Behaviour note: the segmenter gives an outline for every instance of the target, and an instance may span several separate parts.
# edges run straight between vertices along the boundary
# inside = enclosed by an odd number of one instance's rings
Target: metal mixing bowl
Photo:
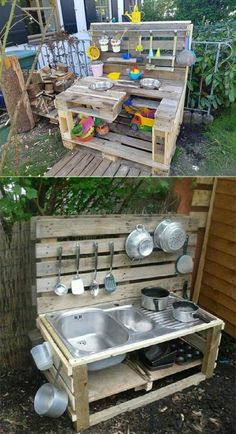
[[[150,78],[143,78],[145,79],[141,79],[140,82],[141,87],[145,88],[146,89],[158,89],[160,87],[161,83],[160,84],[159,80]]]

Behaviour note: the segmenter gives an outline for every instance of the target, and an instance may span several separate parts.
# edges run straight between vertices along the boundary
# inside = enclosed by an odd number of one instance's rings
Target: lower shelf
[[[134,388],[143,388],[152,382],[198,366],[202,365],[202,360],[198,360],[185,365],[175,365],[169,368],[153,371],[149,371],[145,368],[147,373],[146,376],[138,372],[139,366],[137,364],[137,370],[135,370],[125,363],[96,372],[89,373],[89,402],[93,402]]]

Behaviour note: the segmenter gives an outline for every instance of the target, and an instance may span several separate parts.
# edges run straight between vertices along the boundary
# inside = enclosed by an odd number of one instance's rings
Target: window
[[[29,40],[40,38],[41,34],[42,34],[47,21],[51,13],[52,8],[49,0],[20,0],[20,5],[24,11],[28,12],[24,20],[27,33]],[[47,34],[51,34],[59,30],[58,17],[56,13],[56,16],[53,16]],[[31,17],[28,15],[30,13]]]
[[[95,0],[95,4],[98,21],[102,22],[106,22],[110,20],[111,18],[111,7],[110,0]]]

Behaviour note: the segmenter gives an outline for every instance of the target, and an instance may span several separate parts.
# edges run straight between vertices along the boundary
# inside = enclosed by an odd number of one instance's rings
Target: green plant
[[[189,101],[190,107],[194,108],[207,109],[212,106],[215,109],[227,107],[236,100],[236,67],[234,51],[234,44],[236,33],[234,20],[227,23],[218,23],[214,25],[205,24],[196,28],[194,38],[195,41],[214,41],[221,42],[219,54],[219,62],[215,71],[215,65],[217,53],[218,45],[212,45],[196,44],[194,47],[197,57],[196,64],[188,81],[188,89],[191,91]],[[213,87],[213,93],[210,91]]]

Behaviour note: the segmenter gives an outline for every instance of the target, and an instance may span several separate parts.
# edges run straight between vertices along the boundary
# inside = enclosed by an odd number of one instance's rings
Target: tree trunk
[[[13,120],[17,104],[21,97],[24,91],[25,85],[23,74],[17,57],[13,56],[4,56],[4,62],[2,75],[1,86],[6,106],[10,118],[11,124]],[[14,129],[14,133],[22,133],[31,130],[35,125],[29,99],[27,92],[25,92],[21,103],[18,109],[16,124]]]

